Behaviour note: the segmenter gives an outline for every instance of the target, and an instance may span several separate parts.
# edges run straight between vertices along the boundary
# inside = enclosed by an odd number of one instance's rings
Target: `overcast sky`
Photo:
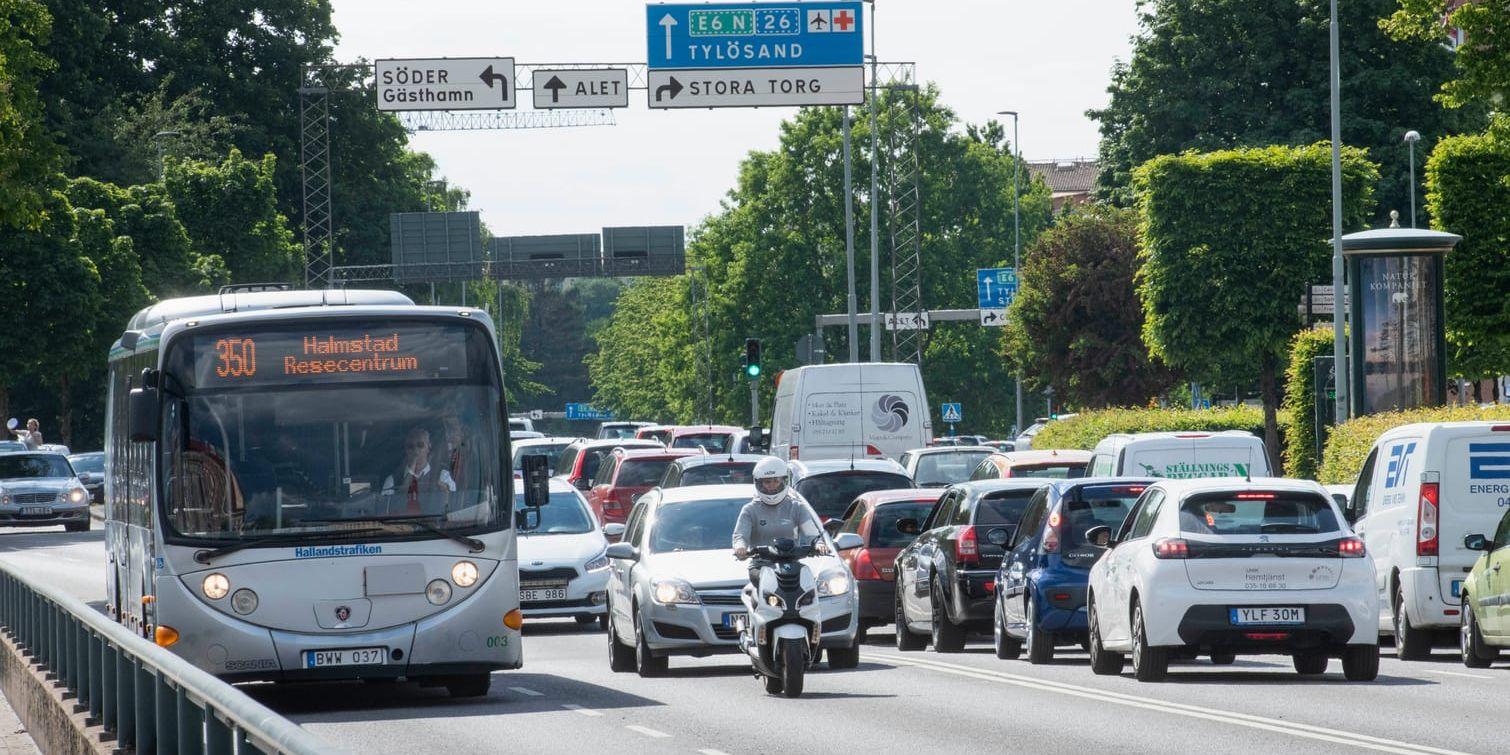
[[[416,134],[411,143],[435,157],[445,178],[470,190],[474,207],[495,235],[595,232],[607,225],[697,224],[732,187],[739,161],[750,149],[770,149],[778,140],[778,123],[794,109],[648,111],[644,91],[630,92],[630,108],[616,111],[617,126],[604,127]],[[943,99],[966,122],[982,122],[1003,108],[1020,110],[1022,151],[1030,159],[1094,156],[1098,133],[1084,111],[1104,105],[1110,68],[1116,59],[1126,59],[1136,27],[1134,0],[878,0],[875,22],[879,57],[884,61],[916,61],[919,78],[939,84]],[[520,63],[620,63],[645,61],[644,2],[617,0],[334,0],[339,58],[434,57],[513,57]]]

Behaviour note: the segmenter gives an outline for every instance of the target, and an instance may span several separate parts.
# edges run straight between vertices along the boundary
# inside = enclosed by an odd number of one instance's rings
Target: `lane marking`
[[[563,708],[580,714],[585,716],[594,717],[601,717],[603,713],[575,704],[568,703],[562,705]]]
[[[729,755],[729,754],[719,750],[715,749],[708,748],[696,751],[701,755]]]
[[[1355,733],[1252,715],[1136,696],[1037,678],[929,660],[914,659],[872,652],[868,657],[905,666],[911,666],[975,679],[1000,683],[1188,717],[1270,731],[1327,742],[1387,752],[1411,754],[1462,755],[1456,751],[1448,750]]]
[[[543,693],[522,687],[509,687],[510,690],[522,695],[533,697],[539,697],[543,696]]]
[[[1428,669],[1427,673],[1477,679],[1493,679],[1497,677],[1484,675],[1460,672],[1452,671]]]
[[[673,735],[646,727],[637,725],[626,725],[625,728],[648,737],[657,738],[669,738]]]

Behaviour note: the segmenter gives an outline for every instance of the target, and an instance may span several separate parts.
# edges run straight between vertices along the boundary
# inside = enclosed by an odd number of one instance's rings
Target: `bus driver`
[[[433,467],[431,463],[431,444],[429,431],[416,426],[407,433],[405,444],[405,457],[401,470],[385,479],[381,493],[388,502],[385,506],[391,513],[394,508],[394,495],[402,493],[404,502],[400,513],[414,514],[437,513],[444,508],[445,496],[456,492],[456,485],[448,469]]]

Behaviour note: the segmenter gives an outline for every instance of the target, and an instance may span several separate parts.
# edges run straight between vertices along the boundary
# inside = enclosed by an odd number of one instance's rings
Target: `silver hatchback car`
[[[90,529],[89,501],[90,495],[65,456],[53,453],[30,452],[0,454],[0,526],[48,526],[63,525],[69,531],[84,531]]]

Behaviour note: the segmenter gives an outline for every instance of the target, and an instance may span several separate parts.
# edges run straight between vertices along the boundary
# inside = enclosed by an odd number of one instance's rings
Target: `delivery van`
[[[1250,433],[1235,430],[1211,432],[1161,432],[1109,435],[1097,444],[1093,452],[1087,477],[1143,477],[1177,479],[1235,477],[1273,477],[1262,440]]]
[[[1381,609],[1380,631],[1395,635],[1397,655],[1404,659],[1426,658],[1439,630],[1458,630],[1461,619],[1461,587],[1480,553],[1467,548],[1463,539],[1470,534],[1493,533],[1510,504],[1510,422],[1415,423],[1390,429],[1377,440],[1363,466],[1346,511],[1376,566]]]
[[[905,363],[853,363],[807,366],[785,371],[779,375],[771,426],[771,453],[779,458],[804,461],[837,458],[899,458],[905,451],[925,447],[933,435],[926,393],[918,365]]]

